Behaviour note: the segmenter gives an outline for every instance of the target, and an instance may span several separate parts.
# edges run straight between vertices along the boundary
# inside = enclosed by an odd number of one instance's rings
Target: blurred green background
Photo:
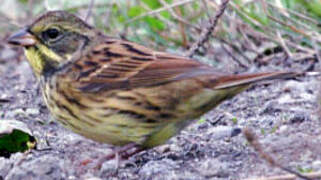
[[[231,0],[211,37],[195,55],[194,58],[219,67],[224,67],[229,71],[246,71],[255,64],[261,65],[270,62],[277,57],[282,60],[289,59],[294,62],[318,57],[319,47],[321,41],[320,30],[321,0]],[[0,27],[1,39],[5,40],[9,33],[30,22],[37,16],[49,10],[65,10],[76,14],[92,25],[100,29],[109,35],[127,39],[160,50],[184,55],[192,44],[199,39],[201,31],[207,27],[209,18],[213,17],[221,5],[221,0],[93,0],[79,0],[75,1],[65,0],[2,0],[0,8]]]

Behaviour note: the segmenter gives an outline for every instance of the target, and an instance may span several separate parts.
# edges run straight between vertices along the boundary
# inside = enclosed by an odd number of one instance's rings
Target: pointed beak
[[[21,46],[25,47],[27,46],[31,46],[35,45],[36,41],[35,37],[27,31],[27,27],[16,32],[9,37],[7,41],[8,41],[9,44]]]

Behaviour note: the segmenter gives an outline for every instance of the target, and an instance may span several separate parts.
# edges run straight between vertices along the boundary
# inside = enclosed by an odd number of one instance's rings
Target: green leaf
[[[28,3],[28,0],[17,0],[21,3],[26,4]]]
[[[237,124],[238,123],[238,119],[235,117],[233,117],[232,120],[233,124]]]
[[[158,0],[140,0],[147,5],[152,9],[156,9],[162,7],[162,6],[159,2]]]
[[[311,13],[317,16],[321,17],[321,3],[320,1],[316,1],[314,0],[314,1],[307,3],[306,3],[308,7],[308,11],[309,9]]]
[[[263,10],[264,9],[256,4],[251,4],[247,7],[243,7],[242,10],[243,12],[253,19],[254,19],[259,22],[263,25],[268,25],[269,23],[269,18],[268,18]]]
[[[162,11],[161,13],[160,11],[160,16],[161,14],[164,18],[169,19],[171,18],[171,14],[167,11]]]
[[[301,173],[309,173],[313,172],[313,169],[311,168],[297,167],[298,171]]]
[[[4,121],[0,121],[0,156],[9,158],[12,153],[20,152],[24,152],[30,149],[35,147],[36,142],[34,137],[27,132],[28,131],[24,125],[20,122],[19,121],[3,120]]]
[[[151,27],[151,29],[155,31],[160,30],[164,30],[166,27],[166,25],[161,21],[156,18],[152,17],[148,17],[148,16],[144,18],[145,22]]]
[[[205,117],[201,117],[198,122],[200,124],[202,124],[206,122],[206,118]]]
[[[133,17],[138,16],[144,12],[146,11],[140,6],[134,6],[130,7],[130,8],[128,12],[128,16],[132,18]]]

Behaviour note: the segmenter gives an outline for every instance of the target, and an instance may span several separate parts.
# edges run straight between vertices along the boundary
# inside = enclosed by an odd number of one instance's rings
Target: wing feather
[[[196,76],[203,74],[214,74],[210,67],[193,60],[180,56],[171,55],[166,53],[156,52],[144,47],[127,41],[119,40],[114,40],[99,45],[92,50],[89,54],[75,61],[71,66],[73,77],[77,79],[75,83],[73,80],[72,86],[82,91],[91,92],[106,91],[116,89],[129,89],[139,87],[145,87],[158,85]]]

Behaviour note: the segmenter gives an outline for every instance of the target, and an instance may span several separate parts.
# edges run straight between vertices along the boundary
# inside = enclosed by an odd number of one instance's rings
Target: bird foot
[[[124,160],[126,160],[135,154],[136,154],[144,150],[143,148],[134,143],[131,143],[121,147],[116,147],[112,152],[101,158],[96,161],[98,162],[94,162],[94,160],[89,159],[85,160],[80,163],[82,166],[86,166],[93,163],[93,169],[98,170],[100,170],[104,162],[110,160],[115,159],[116,161],[115,169],[118,169],[120,166],[120,162]]]

